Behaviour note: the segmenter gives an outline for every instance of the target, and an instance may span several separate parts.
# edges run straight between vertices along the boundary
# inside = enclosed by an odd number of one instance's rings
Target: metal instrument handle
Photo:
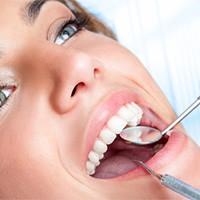
[[[166,134],[166,133],[179,123],[181,121],[191,112],[198,106],[200,105],[200,96],[199,96],[194,103],[187,108],[183,113],[179,115],[177,119],[169,125],[166,129],[162,131],[162,135]]]
[[[195,188],[184,182],[174,177],[167,174],[166,174],[161,177],[160,181],[163,185],[185,197],[189,199],[196,200],[200,200],[200,190]]]

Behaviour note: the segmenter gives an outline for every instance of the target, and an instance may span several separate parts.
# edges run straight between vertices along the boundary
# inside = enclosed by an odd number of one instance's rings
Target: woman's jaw
[[[154,145],[148,146],[138,146],[127,144],[119,138],[118,134],[122,131],[122,129],[128,125],[131,126],[135,126],[140,125],[153,127],[163,131],[169,122],[165,119],[162,119],[162,114],[158,112],[160,108],[150,107],[156,103],[154,102],[150,103],[154,99],[146,100],[142,99],[138,93],[134,92],[121,91],[119,92],[115,92],[103,101],[97,109],[92,120],[87,138],[86,162],[85,162],[87,174],[96,178],[118,180],[134,178],[145,175],[145,171],[140,168],[137,168],[137,165],[130,160],[135,159],[140,160],[147,163],[153,170],[161,170],[173,161],[181,152],[187,140],[185,135],[179,131],[173,131],[169,139],[163,139]]]

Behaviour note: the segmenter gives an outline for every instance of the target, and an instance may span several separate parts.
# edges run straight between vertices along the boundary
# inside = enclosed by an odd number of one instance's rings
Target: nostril
[[[76,85],[73,90],[71,94],[71,98],[72,97],[75,95],[77,87],[77,85]]]
[[[77,91],[78,90],[84,87],[86,85],[82,82],[80,83],[78,83],[74,88],[71,94],[71,97],[73,97]]]
[[[102,73],[102,71],[96,68],[94,70],[94,77],[97,78],[101,77]]]

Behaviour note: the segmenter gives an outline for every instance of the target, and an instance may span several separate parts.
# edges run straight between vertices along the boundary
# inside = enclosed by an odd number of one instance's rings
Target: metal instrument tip
[[[132,161],[139,164],[148,172],[152,175],[160,180],[162,177],[162,175],[158,173],[157,173],[150,168],[143,162],[139,160],[130,160]]]

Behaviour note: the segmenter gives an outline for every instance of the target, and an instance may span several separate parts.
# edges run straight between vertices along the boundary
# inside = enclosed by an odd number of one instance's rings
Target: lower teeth
[[[164,144],[157,144],[153,147],[153,151],[152,151],[154,155],[164,147]]]

